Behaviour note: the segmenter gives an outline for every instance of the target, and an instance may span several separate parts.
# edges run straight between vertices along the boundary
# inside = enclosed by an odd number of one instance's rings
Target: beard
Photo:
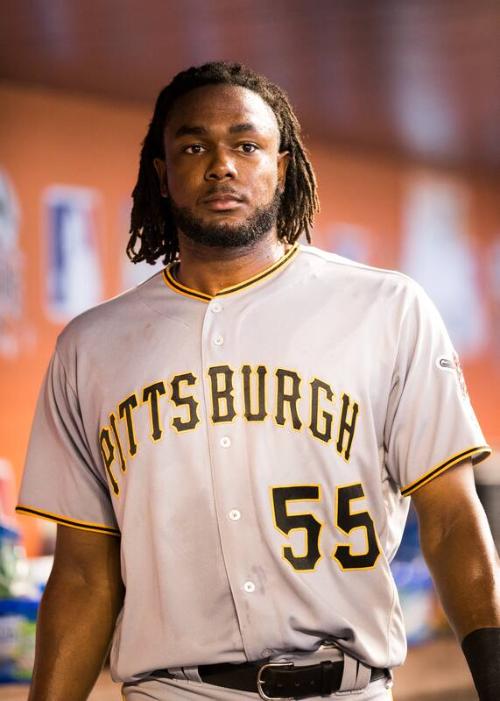
[[[276,223],[281,202],[281,193],[277,187],[272,199],[267,205],[257,208],[251,216],[241,223],[232,225],[224,223],[208,223],[195,216],[190,208],[184,207],[177,207],[174,202],[170,200],[170,208],[176,227],[189,238],[195,242],[209,247],[236,248],[250,247],[265,237],[266,235]]]

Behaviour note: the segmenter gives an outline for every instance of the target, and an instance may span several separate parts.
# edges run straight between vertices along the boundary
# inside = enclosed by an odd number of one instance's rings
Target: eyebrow
[[[255,126],[251,123],[247,122],[248,123],[243,123],[231,126],[229,130],[230,133],[239,133],[251,131],[254,132],[258,131]]]
[[[179,138],[183,136],[203,136],[208,134],[208,131],[204,127],[195,125],[182,125],[175,133],[175,138]],[[251,122],[232,125],[229,129],[229,133],[236,134],[246,132],[257,132],[258,130]]]
[[[204,127],[198,126],[186,125],[182,125],[175,133],[175,137],[178,138],[187,135],[206,135],[207,131]]]

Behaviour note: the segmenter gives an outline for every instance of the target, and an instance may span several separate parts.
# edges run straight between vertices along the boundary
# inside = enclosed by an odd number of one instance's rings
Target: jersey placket
[[[265,556],[258,537],[260,531],[251,497],[252,492],[241,424],[242,418],[237,416],[231,420],[214,422],[209,368],[220,366],[231,366],[229,347],[235,342],[228,337],[232,329],[231,317],[236,314],[237,298],[214,298],[208,305],[202,332],[202,362],[205,385],[204,398],[207,421],[207,434],[214,499],[222,556],[236,612],[244,651],[249,660],[268,656],[271,651],[266,648],[268,637],[265,632],[272,630],[272,638],[276,641],[276,633],[280,628],[278,620],[273,620],[275,611],[265,586]]]

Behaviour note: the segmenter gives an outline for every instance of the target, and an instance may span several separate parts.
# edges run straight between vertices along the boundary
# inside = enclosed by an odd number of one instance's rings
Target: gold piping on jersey
[[[120,536],[120,531],[114,528],[100,524],[91,523],[68,518],[61,515],[26,506],[18,505],[15,510],[17,512],[25,515],[36,516],[48,520],[53,521],[66,526],[81,530],[97,532],[116,536]]]
[[[213,298],[213,297],[204,293],[194,290],[183,285],[174,278],[170,267],[164,269],[163,274],[165,284],[176,292],[188,297],[200,300],[209,303]]]
[[[295,244],[292,248],[270,267],[246,280],[221,290],[214,296],[189,288],[181,283],[174,277],[173,272],[175,264],[172,264],[164,269],[163,274],[163,278],[166,285],[175,291],[185,296],[200,300],[208,303],[214,298],[228,295],[254,285],[273,274],[286,265],[295,257],[299,250],[298,244]]]
[[[439,475],[459,462],[469,457],[479,454],[476,464],[486,458],[492,451],[488,445],[472,447],[452,456],[445,461],[436,466],[419,478],[405,487],[401,488],[401,495],[408,496],[418,489],[426,484]]]

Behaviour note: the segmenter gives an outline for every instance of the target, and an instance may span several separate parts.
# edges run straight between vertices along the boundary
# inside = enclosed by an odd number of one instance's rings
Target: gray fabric
[[[337,639],[346,653],[372,667],[389,668],[403,663],[406,647],[403,619],[389,565],[402,535],[409,502],[400,492],[465,454],[477,459],[485,455],[484,440],[461,382],[452,346],[438,314],[422,290],[404,275],[363,266],[311,247],[302,246],[255,279],[211,298],[178,288],[166,272],[74,319],[62,333],[39,400],[20,496],[21,507],[79,527],[121,535],[122,574],[127,592],[113,641],[111,667],[114,680],[136,681],[153,669],[253,660],[297,650],[311,653],[326,639]],[[345,685],[364,683],[363,669],[346,672]],[[262,376],[264,393],[256,391]],[[361,515],[365,526],[351,517]]]
[[[193,701],[197,700],[226,701],[242,701],[246,699],[254,701],[259,701],[260,697],[256,694],[223,688],[207,684],[172,680],[152,681],[128,685],[122,689],[124,701]],[[335,699],[347,699],[352,698],[353,701],[392,701],[391,682],[384,680],[378,680],[368,685],[363,691],[347,694],[333,694],[325,698]],[[311,697],[308,701],[326,701],[324,697]]]

